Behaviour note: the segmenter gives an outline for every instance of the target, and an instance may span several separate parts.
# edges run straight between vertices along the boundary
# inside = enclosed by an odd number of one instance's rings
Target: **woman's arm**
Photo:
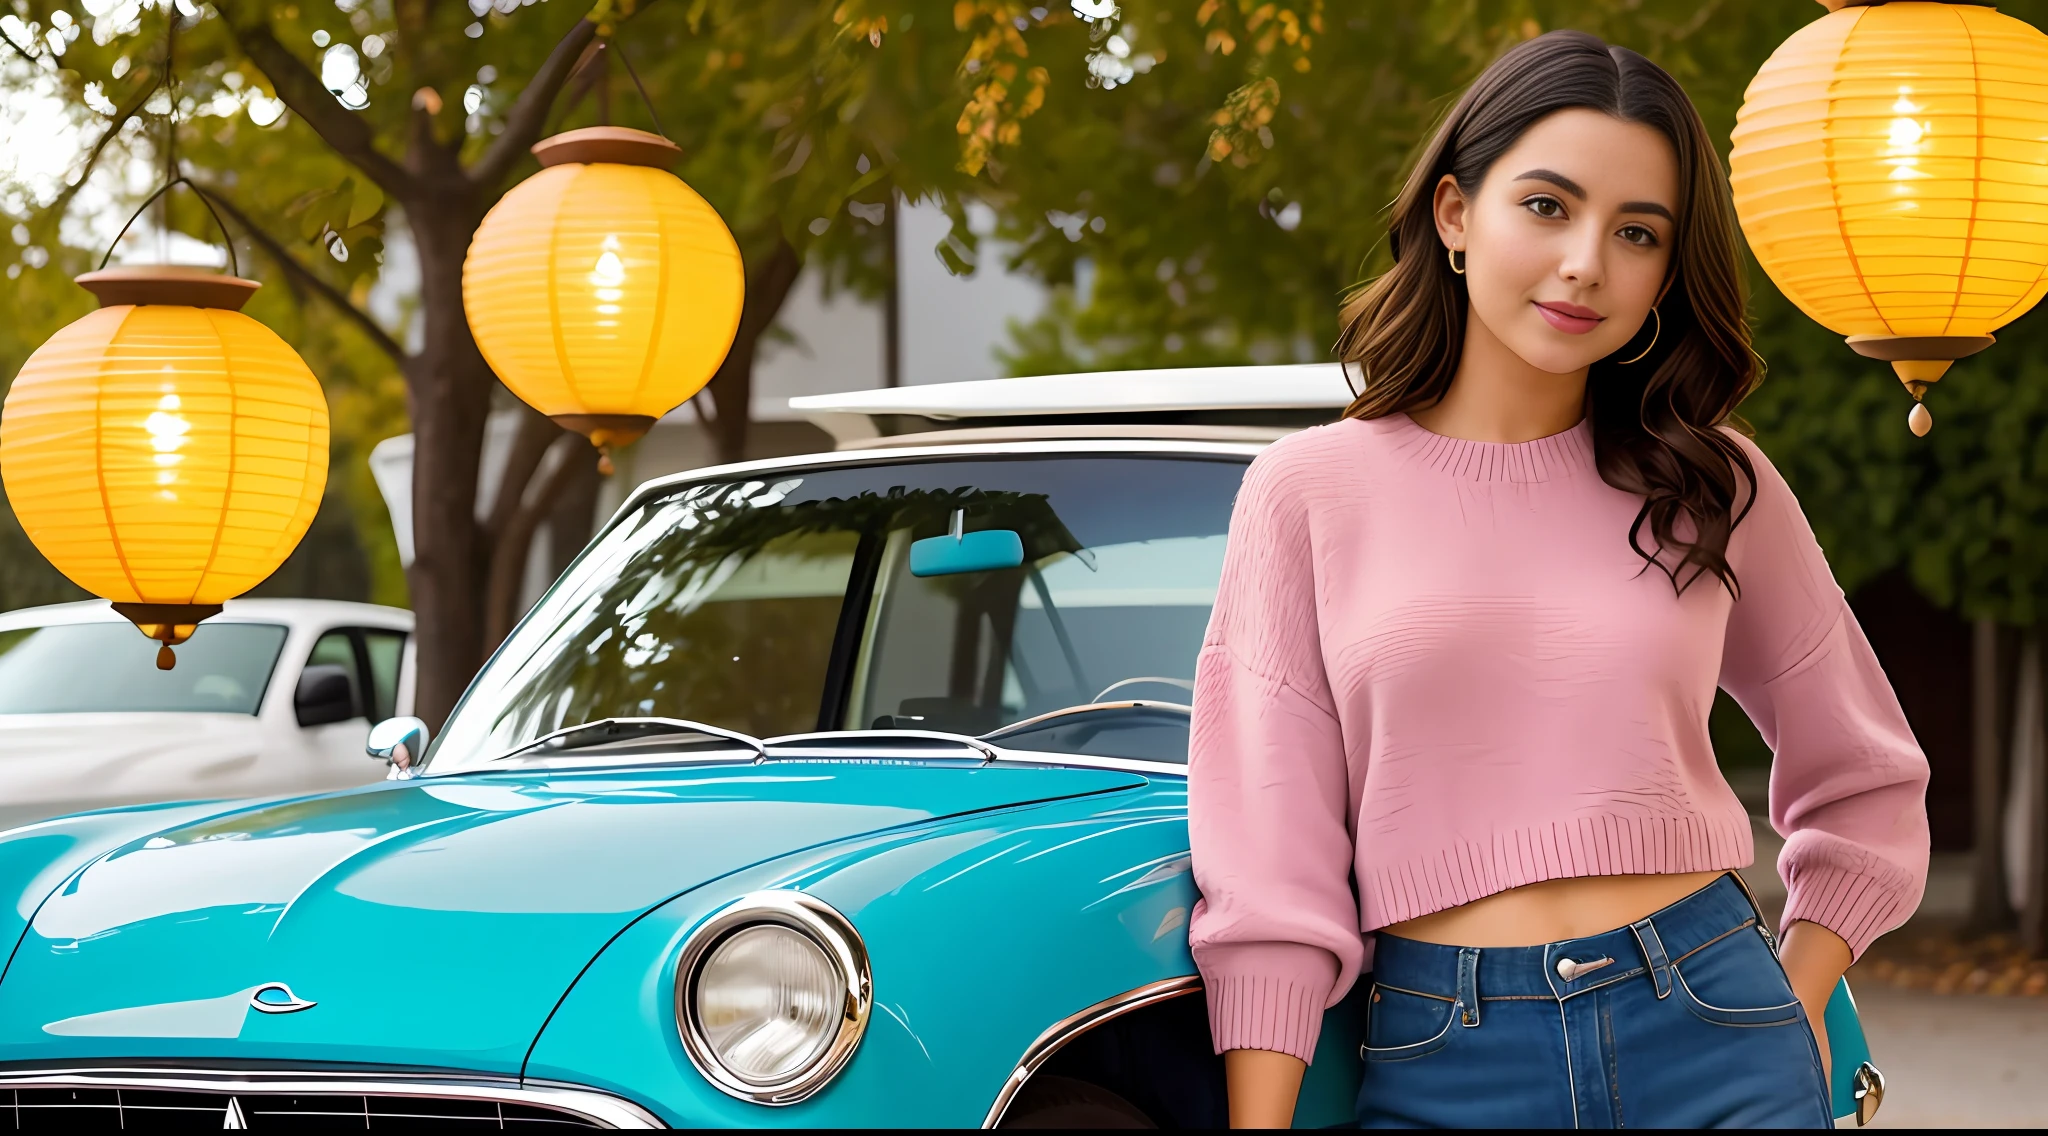
[[[1365,962],[1366,947],[1350,882],[1354,850],[1349,828],[1353,798],[1342,730],[1324,669],[1316,588],[1316,551],[1309,504],[1313,487],[1343,476],[1312,429],[1275,443],[1251,465],[1238,495],[1214,608],[1197,665],[1188,761],[1189,827],[1192,869],[1201,897],[1190,912],[1189,947],[1205,983],[1213,1044],[1232,1069],[1276,1060],[1295,1063],[1292,1078],[1232,1077],[1233,1112],[1243,1106],[1277,1122],[1290,1116],[1300,1066],[1313,1057],[1325,1009],[1347,990]]]
[[[1819,1047],[1823,1074],[1832,1082],[1831,1049],[1825,1026],[1825,1010],[1836,988],[1852,961],[1852,952],[1847,942],[1823,925],[1800,919],[1784,929],[1779,957],[1795,993],[1803,1005]]]
[[[1234,1049],[1225,1053],[1230,1128],[1287,1128],[1291,1126],[1300,1086],[1307,1066],[1300,1058],[1268,1050]]]
[[[1824,1007],[1822,980],[1844,968],[1820,963],[1829,953],[1791,941],[1824,928],[1846,945],[1852,959],[1914,912],[1924,889],[1930,847],[1925,801],[1928,767],[1892,687],[1848,606],[1790,489],[1755,444],[1732,434],[1749,455],[1756,474],[1754,506],[1738,526],[1730,548],[1741,591],[1728,617],[1719,682],[1742,706],[1772,750],[1770,822],[1787,840],[1777,866],[1790,892],[1782,920],[1788,934],[1787,965]]]

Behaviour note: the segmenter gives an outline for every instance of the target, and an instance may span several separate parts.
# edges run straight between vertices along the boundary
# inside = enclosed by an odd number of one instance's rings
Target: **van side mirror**
[[[312,664],[303,669],[294,694],[294,704],[298,724],[304,728],[344,721],[357,716],[353,685],[349,671],[342,666],[330,664]]]
[[[388,779],[410,779],[425,755],[429,738],[428,726],[418,717],[395,717],[381,722],[372,727],[366,743],[366,751],[371,758],[388,761],[392,768]]]

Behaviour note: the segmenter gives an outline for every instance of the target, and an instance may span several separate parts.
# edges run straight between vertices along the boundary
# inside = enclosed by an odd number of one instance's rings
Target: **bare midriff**
[[[1631,924],[1715,881],[1724,871],[1706,871],[1663,875],[1611,875],[1552,880],[1517,887],[1460,906],[1391,925],[1382,929],[1387,934],[1441,945],[1485,947],[1533,946],[1601,933]]]

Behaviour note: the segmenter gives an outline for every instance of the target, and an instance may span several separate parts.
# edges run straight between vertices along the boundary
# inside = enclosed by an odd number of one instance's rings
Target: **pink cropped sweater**
[[[1605,484],[1595,467],[1591,423],[1524,444],[1480,443],[1434,435],[1398,413],[1378,420],[1346,420],[1286,437],[1253,461],[1236,501],[1222,578],[1197,670],[1189,770],[1193,872],[1203,897],[1191,914],[1190,945],[1206,985],[1216,1049],[1268,1049],[1310,1059],[1324,1013],[1370,965],[1371,931],[1536,881],[1583,876],[1735,869],[1753,861],[1750,821],[1715,764],[1707,723],[1717,685],[1734,695],[1773,749],[1769,818],[1787,841],[1778,865],[1791,893],[1783,921],[1809,920],[1837,932],[1857,954],[1913,911],[1923,891],[1929,847],[1924,802],[1928,765],[1788,486],[1758,448],[1730,430],[1757,470],[1756,500],[1727,549],[1741,592],[1739,602],[1709,573],[1678,597],[1668,576],[1628,547],[1641,497]]]

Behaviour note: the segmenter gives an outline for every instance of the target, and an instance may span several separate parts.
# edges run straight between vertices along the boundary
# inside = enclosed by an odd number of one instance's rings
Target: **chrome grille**
[[[417,1127],[481,1129],[663,1128],[662,1119],[630,1100],[575,1084],[477,1075],[389,1070],[330,1070],[240,1069],[157,1066],[26,1068],[0,1068],[0,1130],[63,1128],[156,1129],[202,1127],[212,1129],[384,1129]]]
[[[134,1130],[204,1127],[212,1129],[384,1129],[428,1126],[520,1130],[599,1127],[579,1115],[535,1105],[485,1099],[345,1094],[304,1095],[178,1091],[125,1088],[0,1088],[0,1122],[19,1130],[87,1127]]]

